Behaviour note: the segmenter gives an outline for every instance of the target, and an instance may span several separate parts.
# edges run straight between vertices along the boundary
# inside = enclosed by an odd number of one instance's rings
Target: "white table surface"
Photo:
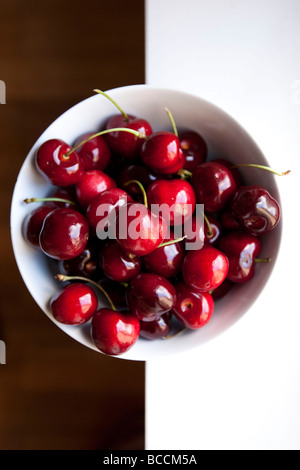
[[[299,233],[300,103],[300,0],[146,0],[146,83],[153,85],[178,89],[196,94],[218,105],[238,121],[257,142],[273,168],[281,171],[290,169],[293,173],[278,180],[283,212],[283,234],[281,248],[275,269],[265,289],[250,311],[235,325],[216,339],[190,352],[146,363],[146,450],[270,449],[300,449],[300,350],[299,261],[298,239]]]

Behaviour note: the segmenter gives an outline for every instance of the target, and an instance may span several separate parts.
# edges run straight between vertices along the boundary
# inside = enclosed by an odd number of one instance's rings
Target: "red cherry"
[[[216,301],[223,298],[230,291],[234,284],[227,278],[226,278],[221,285],[212,291],[212,294],[211,294],[214,300],[215,301]]]
[[[108,295],[112,302],[112,303],[117,311],[128,311],[128,308],[126,300],[126,283],[124,284],[110,279],[104,275],[99,279],[98,278],[97,284],[104,289],[104,290]]]
[[[27,242],[31,244],[34,248],[40,249],[39,238],[45,217],[55,209],[46,205],[41,205],[29,213],[28,213],[23,222],[22,227],[22,232],[24,237]]]
[[[120,207],[128,202],[133,202],[131,196],[124,190],[117,188],[110,188],[95,196],[91,201],[86,210],[86,216],[90,226],[100,239],[105,239],[106,235],[105,232],[109,223],[114,225],[117,214]]]
[[[97,309],[98,307],[98,299],[94,290],[89,286],[83,283],[75,283],[73,284],[69,284],[53,296],[50,302],[50,305],[53,316],[57,321],[66,324],[78,325],[88,322]]]
[[[241,227],[237,219],[237,218],[233,212],[230,208],[231,207],[226,207],[224,210],[219,213],[219,217],[221,225],[223,229],[228,231],[239,230],[241,229]]]
[[[86,209],[95,196],[111,188],[115,188],[116,184],[114,180],[104,172],[97,170],[91,170],[86,172],[76,186],[76,194],[79,204]]]
[[[203,292],[207,292],[212,290],[221,285],[227,275],[229,266],[228,260],[225,254],[215,247],[206,244],[201,250],[192,250],[187,253],[184,259],[182,267],[182,274],[184,282],[188,285]]]
[[[161,215],[152,213],[145,205],[135,202],[133,203],[128,203],[120,207],[117,215],[116,224],[116,236],[117,241],[124,251],[140,256],[147,255],[157,248],[167,235],[168,227],[166,222]]]
[[[261,242],[256,236],[236,231],[226,235],[220,240],[219,249],[226,254],[229,262],[229,268],[227,276],[228,280],[235,283],[242,283],[247,282],[252,279],[255,273],[255,259],[259,255],[261,248]]]
[[[136,159],[139,155],[140,148],[145,138],[152,133],[152,128],[149,122],[144,119],[131,115],[126,113],[113,98],[101,90],[95,89],[94,91],[109,99],[116,107],[121,112],[109,118],[106,124],[106,129],[113,129],[122,128],[137,131],[138,135],[133,135],[115,130],[106,134],[107,141],[111,149],[116,153],[129,160]]]
[[[214,302],[210,293],[206,292],[199,292],[198,290],[188,286],[183,282],[179,282],[176,286],[176,301],[172,311],[176,318],[184,324],[186,328],[193,329],[197,329],[201,328],[209,322],[212,316],[214,309]]]
[[[184,162],[183,153],[180,146],[180,142],[178,138],[175,134],[168,131],[158,131],[153,133],[145,139],[140,152],[140,156],[144,164],[151,169],[159,173],[166,174],[171,174],[183,167]]]
[[[188,250],[200,249],[203,247],[205,238],[205,232],[204,217],[197,213],[194,213],[191,219],[188,220],[186,224],[184,224],[183,229],[183,233],[185,237],[185,248]]]
[[[72,209],[62,208],[58,208],[49,213],[44,220],[43,226],[40,233],[39,241],[41,248],[45,254],[54,259],[63,260],[74,258],[80,255],[85,248],[87,244],[89,236],[89,227],[86,218],[80,213]]]
[[[193,173],[191,181],[196,194],[197,202],[204,205],[204,212],[217,212],[223,209],[232,199],[236,190],[236,185],[234,179],[231,174],[230,170],[220,163],[210,162],[205,162],[196,168]]]
[[[95,134],[92,132],[88,132],[78,138],[74,144],[76,147],[80,142],[84,142],[81,146],[77,148],[77,152],[81,158],[84,165],[85,171],[94,170],[98,170],[102,171],[107,167],[110,162],[111,158],[111,151],[104,137],[102,136],[97,136],[87,141],[85,140]]]
[[[235,181],[236,185],[237,188],[243,184],[243,179],[241,174],[238,169],[239,168],[234,168],[234,164],[230,161],[226,159],[222,158],[216,158],[212,160],[213,162],[220,163],[229,169],[231,174],[233,177]]]
[[[189,171],[193,172],[198,165],[206,161],[208,151],[206,142],[203,138],[198,132],[192,131],[184,131],[179,134],[179,138],[181,147],[184,154],[185,161],[184,162],[184,168]]]
[[[119,355],[126,352],[135,344],[138,339],[140,331],[140,323],[136,316],[128,312],[118,312],[108,308],[99,309],[93,316],[91,323],[91,335],[95,345],[102,353],[113,356]]]
[[[280,208],[279,204],[266,189],[256,185],[249,185],[247,186],[241,186],[237,191],[231,205],[231,209],[236,217],[241,227],[252,235],[261,236],[269,232],[275,228],[279,222],[280,218]]]
[[[125,282],[130,280],[140,272],[142,263],[140,257],[136,256],[136,255],[125,252],[121,247],[115,240],[110,240],[112,241],[107,242],[104,247],[101,251],[99,257],[99,262],[104,274],[109,278],[115,281],[121,282]]]
[[[157,248],[149,254],[143,257],[143,264],[146,270],[164,277],[168,278],[177,276],[180,272],[182,263],[185,255],[184,243],[183,241],[179,241],[174,243]],[[175,240],[176,238],[175,234],[172,232],[169,237],[165,237],[164,243],[166,242]]]
[[[150,184],[158,179],[162,178],[162,176],[146,167],[142,164],[135,163],[137,164],[128,164],[124,167],[121,170],[117,177],[118,186],[122,188],[128,192],[136,200],[140,195],[142,200],[142,194],[141,190],[138,185],[134,183],[128,184],[127,183],[133,180],[138,180],[143,186],[146,190]]]
[[[167,312],[167,313],[162,315],[157,319],[153,321],[140,321],[140,336],[146,339],[150,340],[154,340],[165,337],[170,333],[171,329],[171,312]]]
[[[145,321],[154,321],[162,315],[171,310],[176,300],[176,292],[174,286],[165,278],[152,273],[140,273],[130,281],[127,289],[126,296],[128,306],[131,312],[135,314],[138,319]]]
[[[51,139],[44,142],[39,148],[35,157],[35,162],[38,172],[50,183],[57,186],[70,186],[75,184],[82,178],[84,171],[84,167],[83,162],[76,151],[70,151],[73,149],[66,143],[59,139]]]
[[[82,276],[89,279],[96,279],[99,277],[100,271],[98,260],[98,246],[97,248],[89,242],[88,243],[82,252],[76,257],[71,259],[65,260],[58,260],[58,266],[59,272],[65,275],[70,276]]]
[[[166,211],[164,210],[163,214],[170,225],[182,225],[190,218],[191,218],[196,206],[196,198],[194,190],[191,184],[187,181],[181,179],[167,180],[160,179],[154,182],[150,185],[147,191],[147,197],[149,206],[153,212],[156,212],[152,205],[160,206],[165,205],[170,211],[170,217],[166,217]]]
[[[210,214],[208,214],[205,221],[204,222],[204,233],[205,237],[204,240],[204,244],[212,245],[216,245],[221,236],[222,232],[222,228],[221,224],[218,219]]]
[[[146,137],[152,134],[152,126],[145,120],[128,114],[125,118],[122,114],[118,114],[111,117],[106,124],[106,129],[119,128],[129,128],[137,131],[144,137],[136,137],[135,135],[128,133],[115,131],[110,133],[106,136],[108,144],[113,151],[125,158],[129,160],[133,160],[139,156],[140,149]]]
[[[78,206],[78,203],[74,186],[69,186],[71,187],[58,187],[48,195],[49,201],[48,201],[44,203],[50,207],[57,208],[61,207],[68,208],[73,208],[74,210],[74,205]],[[52,198],[57,198],[62,199],[66,201],[71,201],[69,202],[64,202],[54,201],[49,200]],[[80,207],[76,207],[77,210]]]
[[[169,173],[165,173],[165,177],[172,177],[172,176],[177,174],[184,166],[185,162],[185,156],[181,148],[179,148],[179,153],[177,162],[175,162],[175,164],[169,167],[168,172]]]
[[[202,217],[197,213],[193,215],[190,223],[184,225],[185,245],[187,250],[196,249],[201,249],[203,245],[216,245],[216,244],[220,237],[222,232],[222,227],[218,219],[210,214],[204,217]]]

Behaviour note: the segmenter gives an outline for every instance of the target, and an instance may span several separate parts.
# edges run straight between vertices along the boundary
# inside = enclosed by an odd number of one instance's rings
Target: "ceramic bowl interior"
[[[90,337],[90,325],[78,326],[63,325],[54,320],[49,309],[49,300],[59,287],[49,270],[48,261],[45,256],[27,244],[22,235],[22,222],[27,213],[33,209],[32,205],[27,205],[22,201],[27,197],[41,197],[49,194],[50,187],[37,172],[34,165],[34,156],[40,144],[49,138],[60,138],[71,144],[82,134],[89,131],[97,131],[103,127],[108,117],[116,113],[116,109],[111,102],[99,94],[95,94],[71,108],[51,124],[32,147],[21,168],[14,190],[11,208],[11,237],[16,260],[21,275],[29,291],[43,312],[67,334],[87,347],[99,352],[95,347]],[[172,130],[170,120],[164,108],[171,111],[179,130],[189,129],[200,132],[207,142],[209,149],[209,159],[216,157],[225,158],[238,163],[259,163],[265,165],[269,163],[256,144],[244,129],[223,110],[201,98],[184,92],[142,85],[136,85],[109,90],[108,93],[126,112],[149,120],[154,130]],[[247,313],[270,279],[279,249],[281,237],[281,223],[275,230],[264,237],[261,256],[272,257],[272,263],[260,263],[257,268],[255,277],[247,284],[233,288],[227,296],[215,303],[215,311],[209,324],[199,330],[187,331],[171,339],[151,341],[142,338],[126,353],[116,357],[130,360],[145,361],[197,348],[228,330]],[[271,173],[255,169],[243,168],[241,171],[246,183],[262,185],[280,202],[280,198],[274,176]]]

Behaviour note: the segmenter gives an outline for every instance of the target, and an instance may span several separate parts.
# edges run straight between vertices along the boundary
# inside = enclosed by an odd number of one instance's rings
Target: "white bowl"
[[[35,143],[26,158],[19,173],[13,195],[11,209],[11,237],[16,260],[21,275],[29,291],[43,312],[67,334],[84,345],[99,352],[90,337],[89,324],[82,326],[72,326],[59,323],[54,320],[49,309],[49,300],[60,286],[54,279],[44,255],[31,247],[22,237],[22,222],[27,213],[33,209],[32,205],[27,205],[22,201],[27,197],[41,197],[48,194],[50,187],[37,172],[34,165],[34,155],[41,143],[51,138],[60,138],[71,144],[82,134],[89,131],[98,130],[104,125],[108,117],[117,112],[113,104],[103,96],[96,94],[79,103],[67,111],[51,124]],[[107,92],[126,112],[149,120],[154,130],[172,130],[165,107],[171,111],[179,130],[188,129],[200,132],[208,144],[210,157],[226,158],[235,163],[256,163],[270,165],[253,140],[239,124],[221,109],[199,97],[179,91],[153,87],[146,85],[136,85],[114,89]],[[248,284],[234,287],[226,297],[216,302],[213,316],[210,322],[200,330],[187,331],[171,339],[150,341],[142,338],[127,352],[115,357],[132,360],[144,361],[186,351],[192,348],[197,348],[220,335],[242,318],[253,304],[270,278],[280,246],[281,234],[281,222],[274,231],[264,237],[261,257],[272,257],[272,263],[259,263],[256,268],[256,275]],[[281,203],[274,176],[268,172],[254,169],[244,168],[240,170],[246,182],[263,186]]]

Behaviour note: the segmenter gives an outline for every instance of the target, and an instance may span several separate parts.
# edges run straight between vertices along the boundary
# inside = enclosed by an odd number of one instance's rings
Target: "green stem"
[[[127,122],[129,121],[128,115],[125,112],[110,96],[101,90],[97,89],[94,89],[93,91],[104,96],[105,97],[113,103],[121,113],[124,117]]]
[[[159,248],[180,242],[184,240],[187,236],[187,235],[184,236],[177,239],[172,240],[165,242],[161,243],[158,247]]]
[[[27,198],[22,202],[25,202],[27,204],[37,202],[59,202],[71,204],[76,206],[76,202],[72,201],[66,199],[54,197],[46,197],[44,198]]]
[[[256,258],[253,260],[257,263],[270,262],[271,260],[271,258]]]
[[[213,233],[210,222],[209,221],[206,215],[203,213],[204,218],[207,226],[208,227],[207,236],[208,238],[212,238],[213,237]]]
[[[68,276],[61,274],[57,274],[54,278],[57,280],[64,282],[67,281],[81,281],[89,283],[93,285],[101,291],[104,295],[110,304],[112,309],[116,312],[117,310],[109,295],[107,293],[103,288],[103,287],[96,282],[90,279],[80,276]]]
[[[192,176],[192,172],[188,171],[190,170],[183,169],[179,169],[177,173],[180,178],[183,179],[187,179]]]
[[[171,112],[166,108],[165,109],[168,115],[172,125],[174,134],[175,134],[177,138],[178,137],[178,133],[174,118],[173,117]]]
[[[78,143],[76,146],[72,147],[69,151],[64,154],[64,157],[67,159],[71,153],[78,149],[81,146],[85,143],[94,138],[100,136],[113,132],[127,132],[132,134],[140,138],[145,138],[145,135],[141,134],[140,132],[130,128],[123,128],[119,128],[105,129],[92,135]]]
[[[141,190],[141,191],[143,195],[144,204],[148,209],[148,204],[147,195],[144,187],[140,181],[133,179],[134,180],[130,180],[123,184],[124,187],[128,186],[128,185],[133,183],[138,185]]]
[[[230,167],[232,168],[229,169],[233,169],[241,167],[251,167],[265,170],[271,172],[276,175],[281,176],[283,176],[288,174],[292,171],[288,170],[284,172],[278,172],[274,170],[269,167],[263,165],[255,164],[248,164],[244,163],[246,164],[236,164]]]

